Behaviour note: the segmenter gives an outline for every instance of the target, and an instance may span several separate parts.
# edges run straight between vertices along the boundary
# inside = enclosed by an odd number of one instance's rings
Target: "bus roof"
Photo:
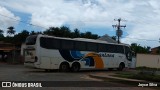
[[[91,42],[100,43],[108,44],[121,45],[130,46],[128,44],[120,43],[122,44],[114,43],[110,43],[106,41],[94,39],[80,38],[70,38],[62,37],[58,37],[46,35],[39,34],[38,37],[47,37],[52,38],[63,39],[68,40],[81,41]]]

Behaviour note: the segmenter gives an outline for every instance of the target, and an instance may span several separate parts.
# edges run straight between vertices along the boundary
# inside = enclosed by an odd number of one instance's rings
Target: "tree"
[[[31,31],[30,35],[35,35],[37,33],[35,31]]]
[[[29,35],[29,32],[26,30],[24,30],[14,36],[14,42],[16,42],[18,44],[24,43],[26,39]]]
[[[80,34],[82,38],[97,39],[100,37],[96,34],[92,34],[92,33],[88,31],[84,33],[82,33]]]
[[[96,34],[92,34],[92,33],[88,31],[84,33],[82,33],[76,28],[73,32],[68,28],[70,27],[63,26],[62,27],[58,28],[60,27],[51,27],[42,33],[49,35],[60,37],[64,37],[77,38],[79,37],[84,38],[96,39],[100,37]]]
[[[10,36],[15,34],[15,31],[13,26],[11,26],[6,29],[8,29],[7,32]]]
[[[80,37],[80,31],[76,28],[74,31],[75,38],[76,37]]]
[[[116,41],[116,39],[117,41],[116,36],[112,36],[111,38]]]
[[[60,27],[59,31],[60,29],[60,33],[59,37],[71,37],[71,31],[68,27],[64,26]]]
[[[0,29],[0,41],[3,41],[4,39],[3,31],[4,33],[4,31]]]
[[[0,34],[3,34],[4,32],[1,28],[0,30]]]
[[[150,53],[150,47],[149,46],[145,47],[143,47],[139,45],[135,44],[137,43],[132,43],[131,45],[131,49],[136,53]]]
[[[69,37],[73,38],[77,38],[80,37],[80,32],[77,28],[73,30],[75,31],[73,32],[71,32],[71,36]]]
[[[147,46],[146,51],[147,49],[147,53],[150,53],[151,47]]]

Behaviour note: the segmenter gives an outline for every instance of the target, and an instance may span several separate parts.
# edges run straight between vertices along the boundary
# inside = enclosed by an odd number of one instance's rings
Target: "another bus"
[[[67,38],[57,37],[45,35],[32,35],[26,38],[26,49],[25,47],[24,52],[25,60],[24,65],[30,67],[48,70],[58,69],[61,71],[71,71],[69,70],[76,72],[83,69],[111,69],[115,68],[119,70],[123,70],[126,66],[127,68],[132,58],[131,51],[129,45],[121,44],[109,43],[105,41],[88,39],[80,38]]]

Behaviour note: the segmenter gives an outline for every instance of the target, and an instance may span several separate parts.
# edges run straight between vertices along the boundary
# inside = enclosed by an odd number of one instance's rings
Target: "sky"
[[[116,34],[116,29],[111,26],[115,25],[119,22],[113,20],[121,18],[122,20],[121,25],[126,25],[126,29],[122,28],[123,32],[123,34],[120,41],[123,43],[129,44],[134,43],[140,44],[142,46],[146,46],[155,47],[160,46],[159,40],[160,36],[160,4],[159,0],[0,0],[0,29],[4,30],[5,34],[6,34],[7,27],[12,26],[14,26],[17,33],[20,32],[25,29],[25,30],[32,31],[43,31],[50,27],[55,27],[68,26],[73,31],[76,27],[77,28],[82,32],[90,31],[91,32],[100,36],[104,36],[102,35],[107,34],[110,36],[115,36]]]

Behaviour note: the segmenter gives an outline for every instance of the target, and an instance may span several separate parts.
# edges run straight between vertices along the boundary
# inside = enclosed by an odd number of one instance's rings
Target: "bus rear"
[[[38,59],[36,55],[36,43],[37,35],[33,35],[31,36],[30,36],[26,38],[26,43],[25,41],[26,46],[24,50],[24,57],[25,59],[24,64],[27,68],[28,67],[36,68],[35,63],[36,63]]]

